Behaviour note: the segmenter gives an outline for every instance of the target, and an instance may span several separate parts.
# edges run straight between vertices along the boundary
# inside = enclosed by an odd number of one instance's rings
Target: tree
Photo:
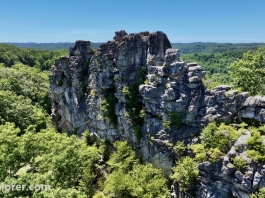
[[[131,170],[134,164],[135,164],[139,161],[136,158],[135,152],[134,152],[128,144],[127,142],[116,142],[115,141],[114,146],[117,150],[111,155],[109,161],[107,162],[109,165],[111,169],[120,169],[126,171]]]
[[[4,67],[0,67],[0,90],[11,91],[18,95],[22,95],[30,99],[34,105],[38,104],[42,106],[48,113],[50,112],[51,104],[49,97],[49,73],[46,71],[41,72],[41,70],[34,68],[29,67],[20,63],[12,66],[12,68]]]
[[[17,96],[14,92],[8,91],[0,91],[0,122],[1,124],[5,124],[7,122],[11,122],[15,123],[16,127],[20,128],[20,129],[23,134],[29,125],[34,125],[37,131],[38,131],[46,127],[48,123],[48,120],[42,109],[32,105],[32,101],[29,99],[23,96]]]
[[[107,177],[104,183],[104,187],[103,192],[108,197],[124,197],[131,198],[129,197],[157,198],[155,197],[165,198],[170,197],[169,189],[168,191],[167,186],[167,181],[161,169],[156,168],[151,164],[140,164],[136,157],[135,153],[130,147],[127,142],[116,142],[114,145],[117,150],[110,157],[109,161],[107,162],[113,171]],[[98,193],[96,197],[100,197],[102,194]]]
[[[1,152],[0,159],[0,180],[3,182],[6,176],[15,174],[18,169],[21,168],[19,157],[19,152],[18,143],[19,137],[16,135],[21,131],[17,128],[14,127],[16,126],[12,123],[8,123],[8,122],[4,125],[0,125],[0,154]]]
[[[230,72],[233,82],[234,86],[243,90],[241,91],[246,91],[250,92],[251,95],[261,94],[265,94],[265,88],[264,84],[265,80],[265,49],[259,49],[255,52],[249,51],[243,55],[243,58],[239,60],[234,62],[229,68],[230,68]]]

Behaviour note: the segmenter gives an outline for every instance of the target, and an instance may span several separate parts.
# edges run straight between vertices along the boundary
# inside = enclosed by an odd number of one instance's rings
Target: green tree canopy
[[[0,124],[4,124],[7,122],[12,122],[23,132],[31,125],[35,127],[37,131],[38,131],[46,127],[49,121],[48,120],[45,114],[41,108],[38,108],[32,104],[31,100],[23,96],[17,96],[14,92],[8,91],[0,91]]]
[[[251,95],[261,94],[265,94],[265,88],[264,84],[265,80],[265,49],[263,48],[253,52],[249,51],[243,55],[243,58],[239,60],[234,62],[230,67],[230,74],[232,78],[234,86],[243,90],[241,91],[246,91],[250,92]]]
[[[20,63],[17,63],[12,68],[4,67],[0,67],[0,90],[11,91],[18,95],[22,95],[31,100],[34,105],[38,104],[42,106],[48,113],[51,107],[51,103],[49,97],[49,86],[50,88],[48,77],[49,73],[46,71],[41,72],[39,69],[29,67]]]

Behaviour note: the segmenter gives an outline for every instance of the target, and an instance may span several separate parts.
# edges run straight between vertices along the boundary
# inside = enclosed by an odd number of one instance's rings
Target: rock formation
[[[203,67],[195,63],[185,64],[180,58],[178,50],[171,49],[171,45],[166,35],[162,32],[141,32],[137,34],[127,34],[124,30],[116,33],[114,40],[104,43],[96,51],[90,48],[90,41],[76,41],[75,46],[69,49],[69,56],[60,57],[56,62],[50,78],[51,89],[50,94],[52,102],[52,120],[60,131],[80,135],[86,130],[95,133],[98,137],[107,139],[112,142],[116,140],[127,140],[143,159],[163,169],[169,174],[176,157],[171,146],[181,139],[187,143],[193,141],[194,137],[200,133],[202,128],[210,122],[217,121],[230,122],[233,118],[242,119],[252,119],[265,123],[265,97],[257,96],[248,97],[248,93],[233,91],[230,86],[220,86],[208,91],[203,84],[202,79],[206,72]],[[206,165],[200,165],[203,170]]]

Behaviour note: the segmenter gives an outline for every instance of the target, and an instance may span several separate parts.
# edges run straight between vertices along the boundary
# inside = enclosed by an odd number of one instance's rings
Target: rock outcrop
[[[199,187],[196,196],[197,198],[216,197],[227,197],[246,198],[250,198],[250,194],[257,191],[257,190],[265,187],[265,164],[253,162],[249,157],[248,159],[246,152],[247,144],[247,140],[250,136],[250,131],[246,130],[239,138],[234,144],[230,150],[227,155],[219,159],[214,163],[208,161],[201,163],[198,167],[200,172],[199,183]],[[240,158],[244,159],[246,163],[246,167],[240,170],[231,163],[234,158]]]
[[[179,140],[189,142],[200,133],[202,128],[210,122],[217,121],[231,121],[235,116],[239,119],[252,119],[265,123],[265,97],[256,96],[248,97],[248,93],[233,91],[230,86],[220,86],[208,91],[203,84],[202,79],[206,72],[203,67],[195,63],[185,64],[180,58],[178,50],[171,49],[171,45],[166,35],[162,32],[141,32],[137,34],[127,34],[124,30],[116,33],[114,40],[103,43],[97,51],[91,49],[89,41],[77,41],[74,47],[69,49],[69,56],[60,57],[56,62],[50,78],[51,89],[50,94],[52,102],[52,119],[58,129],[66,133],[81,135],[86,129],[100,137],[113,141],[126,139],[143,159],[163,169],[169,174],[176,157],[171,147]]]

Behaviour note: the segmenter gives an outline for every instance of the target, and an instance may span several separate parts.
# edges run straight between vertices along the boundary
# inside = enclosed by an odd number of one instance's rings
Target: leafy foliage
[[[144,84],[144,75],[146,71],[143,67],[139,72],[136,78],[136,81],[132,83],[128,86],[124,86],[122,92],[125,96],[127,101],[128,101],[128,110],[130,118],[133,123],[133,124],[135,127],[134,131],[138,140],[140,141],[142,135],[140,129],[144,121],[144,114],[143,112],[144,108],[142,103],[140,99],[139,90],[139,85]]]
[[[0,90],[10,91],[14,92],[16,95],[20,95],[26,97],[30,99],[34,105],[38,104],[42,106],[46,111],[46,112],[50,112],[51,104],[49,97],[49,83],[48,78],[49,72],[42,72],[38,69],[29,67],[25,65],[21,64],[15,64],[12,68],[0,67]]]
[[[259,128],[253,128],[255,127],[250,128],[251,133],[251,137],[248,138],[247,143],[248,147],[247,152],[248,156],[253,160],[258,161],[265,161],[265,145],[263,142],[263,138],[261,135],[261,133],[264,133],[264,126],[263,126]]]
[[[218,127],[216,123],[210,123],[203,131],[201,135],[201,136],[203,140],[204,147],[207,149],[212,148],[218,148],[222,151],[220,152],[228,152],[228,151],[232,145],[233,142],[236,141],[241,134],[241,133],[231,126],[223,124],[222,122]]]
[[[251,198],[265,198],[265,188],[262,188],[260,191],[255,193],[251,194]]]
[[[231,73],[230,71],[231,78],[232,76],[234,86],[241,88],[242,88],[243,91],[249,91],[251,95],[261,94],[265,94],[265,88],[263,84],[265,80],[265,49],[258,49],[258,50],[254,52],[248,51],[246,54],[245,52],[242,59],[233,63],[230,67]]]
[[[1,163],[0,170],[0,174],[1,174],[0,178],[2,182],[6,177],[15,173],[21,168],[19,163],[16,162],[19,158],[19,152],[18,141],[19,137],[17,136],[20,131],[18,128],[15,128],[15,125],[11,123],[7,123],[4,125],[0,125],[0,153],[1,151],[0,160],[0,165]]]
[[[115,113],[115,97],[114,92],[110,91],[107,94],[106,98],[102,99],[101,102],[100,110],[103,112],[103,118],[110,121],[115,127],[118,123],[117,116]]]
[[[179,128],[182,124],[183,114],[183,112],[170,112],[169,115],[170,120],[163,120],[163,125],[165,129],[171,129],[171,130],[175,128]]]
[[[34,126],[37,131],[39,131],[44,128],[46,128],[46,126],[49,122],[46,117],[45,113],[41,109],[36,107],[37,106],[32,105],[31,100],[23,96],[17,96],[14,92],[8,91],[0,91],[0,123],[3,124],[8,123],[6,122],[11,122],[15,123],[15,126],[20,128],[20,129],[23,133],[30,125]]]
[[[186,153],[187,149],[187,148],[184,143],[183,141],[178,141],[174,147],[173,146],[173,151],[180,157],[184,155]]]
[[[181,54],[192,54],[196,53],[211,54],[219,54],[228,51],[236,52],[241,50],[242,51],[255,50],[261,47],[265,47],[265,44],[263,43],[240,43],[236,44],[228,43],[208,43],[196,42],[194,43],[173,43],[171,44],[173,48],[179,49]]]
[[[247,164],[244,158],[240,156],[241,157],[236,157],[232,159],[233,164],[237,170],[243,171],[246,167]]]
[[[187,188],[191,188],[195,186],[199,172],[197,168],[197,163],[191,158],[186,156],[182,158],[178,161],[176,166],[172,168],[174,173],[173,174],[171,177],[171,178],[176,180],[182,189],[183,190]]]
[[[126,142],[117,142],[113,145],[116,147],[117,151],[112,154],[109,159],[108,163],[113,172],[109,175],[104,183],[104,187],[103,192],[108,197],[147,197],[154,198],[159,197],[163,198],[170,197],[169,191],[166,186],[167,181],[163,175],[163,173],[160,169],[154,168],[151,164],[141,165],[137,159],[134,152],[129,146]]]
[[[126,171],[131,170],[134,164],[138,162],[136,158],[135,152],[131,149],[127,142],[115,142],[114,145],[117,150],[111,155],[109,160],[108,163],[111,169],[120,169]]]
[[[0,63],[4,63],[5,65],[9,67],[16,64],[20,62],[21,63],[29,66],[38,68],[42,70],[50,70],[55,60],[59,57],[65,54],[67,54],[67,50],[59,50],[49,51],[45,50],[27,49],[23,49],[16,47],[12,45],[2,44],[0,44]]]
[[[194,151],[195,155],[196,153],[195,160],[200,161],[204,161],[209,157],[212,161],[216,161],[217,158],[228,152],[232,145],[238,138],[241,134],[241,132],[236,130],[231,126],[223,124],[223,123],[218,126],[216,123],[211,123],[206,127],[205,127],[201,135],[202,139],[202,143],[200,144],[195,144],[190,147]]]
[[[65,135],[57,133],[51,129],[42,130],[41,132],[37,133],[33,130],[28,130],[24,135],[18,136],[19,130],[12,124],[8,123],[0,127],[1,154],[1,158],[0,162],[1,166],[1,179],[6,183],[19,183],[34,184],[38,180],[42,183],[50,185],[54,194],[59,193],[60,189],[66,192],[71,189],[77,189],[85,195],[90,196],[94,193],[95,183],[101,175],[97,165],[99,150],[93,146],[89,147],[83,142],[79,140],[74,136],[69,137]],[[28,196],[37,193],[32,191],[22,192],[28,194]],[[14,181],[14,174],[18,174],[18,180]],[[19,193],[17,192],[9,192],[14,196],[12,193]]]

